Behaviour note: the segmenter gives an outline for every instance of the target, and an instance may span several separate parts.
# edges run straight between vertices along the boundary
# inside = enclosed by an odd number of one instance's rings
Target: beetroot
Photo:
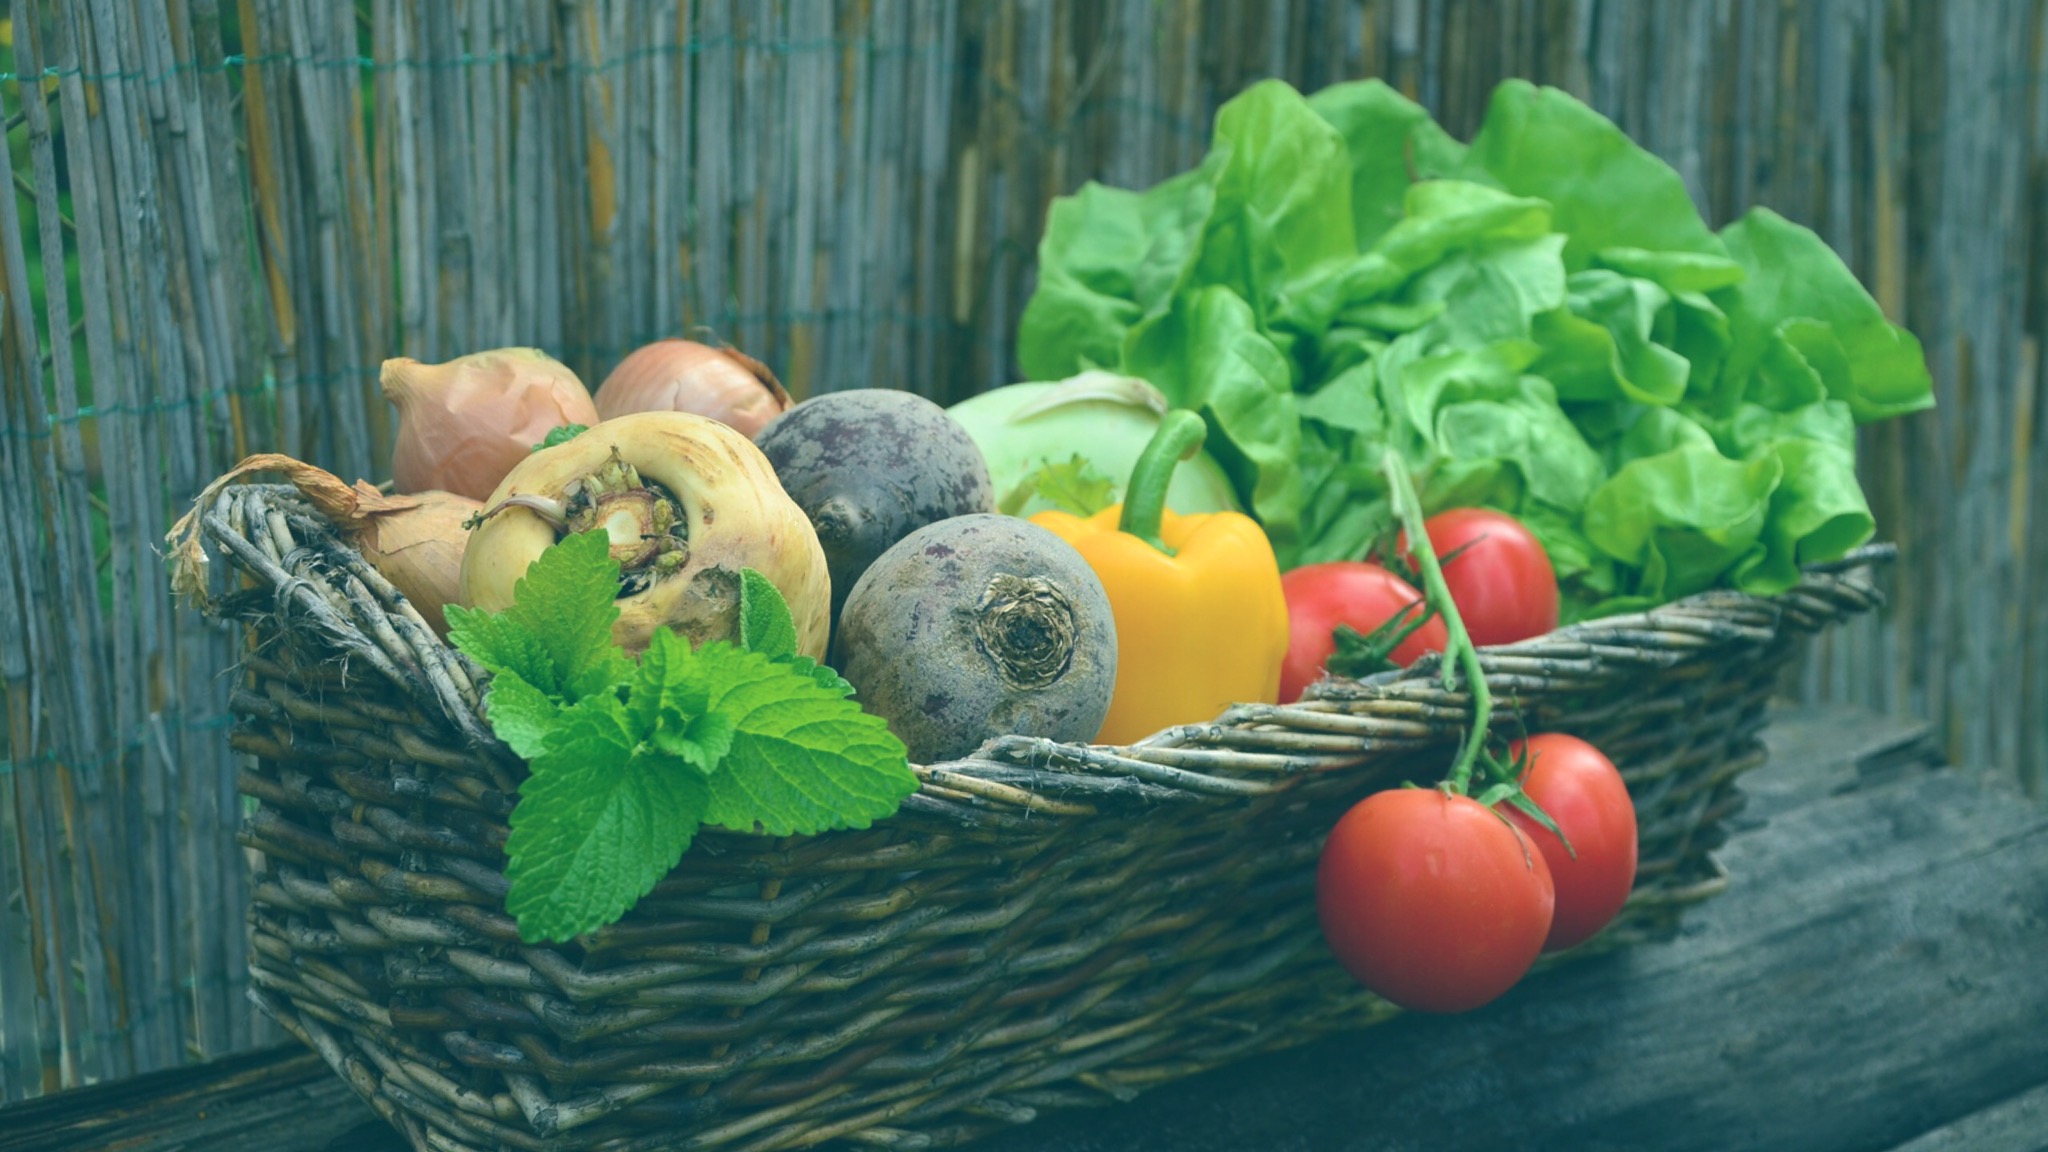
[[[955,516],[993,511],[993,489],[982,453],[967,432],[933,402],[910,393],[887,389],[857,389],[824,394],[803,402],[772,420],[754,439],[773,466],[785,491],[809,515],[828,561],[835,621],[858,578],[881,553],[916,529]]]
[[[989,738],[1015,732],[1069,743],[1093,740],[1107,712],[1116,671],[1117,643],[1111,609],[1099,579],[1078,552],[1051,532],[1021,519],[979,513],[931,524],[906,536],[871,565],[848,597],[834,644],[835,663],[865,710],[884,718],[917,763],[932,763],[967,756]]]

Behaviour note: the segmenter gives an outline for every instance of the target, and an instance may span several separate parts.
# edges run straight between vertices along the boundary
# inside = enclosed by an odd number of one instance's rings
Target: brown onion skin
[[[448,629],[444,609],[447,604],[461,602],[461,564],[470,534],[463,524],[483,508],[482,502],[439,490],[416,493],[417,507],[370,516],[351,535],[362,555],[408,599],[436,634],[445,640]]]
[[[195,501],[194,510],[180,519],[167,539],[172,548],[173,590],[205,604],[207,559],[199,538],[199,510],[212,504],[222,489],[255,472],[281,472],[313,507],[335,524],[371,565],[390,582],[438,636],[446,638],[445,604],[458,602],[462,561],[470,535],[465,523],[484,506],[480,502],[440,490],[392,496],[359,479],[352,485],[327,471],[285,455],[268,453],[247,456],[229,471],[211,482]]]
[[[688,340],[663,339],[637,349],[618,364],[596,391],[595,404],[601,420],[644,411],[682,411],[716,420],[750,438],[792,404],[790,397],[766,366],[729,347],[719,348]]]
[[[589,393],[571,370],[535,348],[506,348],[477,353],[432,366],[406,357],[384,361],[380,377],[384,395],[397,406],[400,419],[393,459],[393,478],[400,492],[446,491],[480,501],[555,428],[571,424],[593,425],[600,419]]]

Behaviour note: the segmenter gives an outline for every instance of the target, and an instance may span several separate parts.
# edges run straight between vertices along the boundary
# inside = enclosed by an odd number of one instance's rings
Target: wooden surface
[[[636,343],[705,325],[769,362],[798,394],[857,385],[892,385],[950,399],[1007,381],[1048,201],[1092,178],[1136,188],[1190,167],[1207,148],[1214,109],[1255,79],[1278,75],[1303,88],[1382,77],[1468,138],[1497,80],[1519,76],[1572,91],[1671,163],[1716,226],[1761,203],[1822,232],[1884,305],[1923,339],[1941,407],[1866,430],[1860,459],[1881,535],[1903,545],[1891,610],[1817,643],[1799,692],[1935,720],[1950,756],[2041,781],[2048,762],[2048,412],[2044,381],[2048,0],[1042,0],[7,0],[0,52],[1,165],[20,194],[0,201],[0,845],[0,1101],[220,1055],[283,1037],[249,1009],[239,943],[245,890],[225,710],[239,639],[170,604],[154,546],[197,489],[248,451],[289,451],[351,479],[387,475],[394,412],[377,392],[378,363],[514,344],[545,346],[595,382]]]
[[[1130,1149],[1386,1152],[1533,1147],[1709,1152],[1725,1149],[2041,1152],[2048,1143],[2048,812],[2021,799],[2007,776],[1939,766],[1922,727],[1845,709],[1785,712],[1771,728],[1772,763],[1747,779],[1751,800],[1721,856],[1735,879],[1730,891],[1693,912],[1679,940],[1582,962],[1531,980],[1494,1005],[1465,1017],[1415,1017],[1161,1088],[1127,1105],[1045,1118],[979,1145],[983,1152],[1108,1152]],[[245,1152],[404,1152],[402,1143],[311,1056],[286,1048],[0,1109],[0,1152],[164,1152],[232,1147]]]

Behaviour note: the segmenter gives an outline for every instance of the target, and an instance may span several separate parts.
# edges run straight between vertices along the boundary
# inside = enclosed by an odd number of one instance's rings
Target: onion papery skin
[[[316,510],[335,524],[358,551],[399,593],[437,635],[446,640],[445,605],[457,602],[461,565],[469,538],[466,522],[484,506],[477,501],[439,490],[392,496],[359,479],[352,485],[318,467],[279,453],[252,454],[209,484],[195,500],[194,509],[179,520],[169,535],[174,591],[206,604],[206,554],[200,542],[199,511],[212,505],[226,487],[256,472],[280,472]]]
[[[776,416],[790,407],[792,400],[768,367],[730,347],[721,348],[682,339],[666,339],[638,348],[618,364],[596,391],[595,404],[601,420],[647,411],[672,411],[693,413],[722,422],[750,438]]]
[[[534,348],[506,348],[472,354],[438,365],[405,358],[385,360],[379,375],[383,393],[398,408],[399,424],[393,456],[393,479],[400,492],[446,491],[481,501],[557,426],[598,423],[597,408],[579,378],[566,366]]]
[[[351,536],[357,548],[414,606],[436,634],[445,640],[448,630],[444,611],[447,604],[460,602],[460,570],[470,535],[464,524],[484,507],[481,502],[451,493],[432,491],[413,494],[417,507],[371,516]]]

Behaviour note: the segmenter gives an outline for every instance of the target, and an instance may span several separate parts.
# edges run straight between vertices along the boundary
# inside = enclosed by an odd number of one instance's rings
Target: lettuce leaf
[[[1463,170],[1467,147],[1453,139],[1429,118],[1428,112],[1378,79],[1332,85],[1308,98],[1308,106],[1337,130],[1346,144],[1351,180],[1350,198],[1355,239],[1365,249],[1406,216],[1405,196],[1412,181],[1452,175]]]
[[[1302,489],[1297,460],[1301,435],[1290,367],[1280,348],[1260,330],[1252,305],[1231,290],[1213,285],[1176,298],[1170,310],[1137,326],[1128,334],[1123,353],[1123,369],[1154,383],[1174,407],[1200,411],[1211,428],[1208,448],[1264,526],[1276,549],[1284,553],[1298,544]]]
[[[1795,379],[1815,381],[1826,397],[1847,402],[1856,422],[1863,423],[1929,408],[1933,404],[1931,380],[1919,342],[1908,331],[1890,322],[1840,259],[1815,233],[1764,208],[1755,208],[1722,231],[1730,256],[1745,269],[1746,277],[1728,309],[1732,338],[1725,374],[1740,383],[1756,372],[1775,372],[1777,384],[1769,392],[1777,407],[1798,407],[1815,399],[1813,386],[1796,386]]]
[[[1722,241],[1706,226],[1676,170],[1633,142],[1609,120],[1561,90],[1510,79],[1497,87],[1468,154],[1468,165],[1488,175],[1509,193],[1546,200],[1554,209],[1553,229],[1568,236],[1564,254],[1567,269],[1578,272],[1592,265],[1596,252],[1623,247],[1654,253],[1679,252],[1726,257]]]

